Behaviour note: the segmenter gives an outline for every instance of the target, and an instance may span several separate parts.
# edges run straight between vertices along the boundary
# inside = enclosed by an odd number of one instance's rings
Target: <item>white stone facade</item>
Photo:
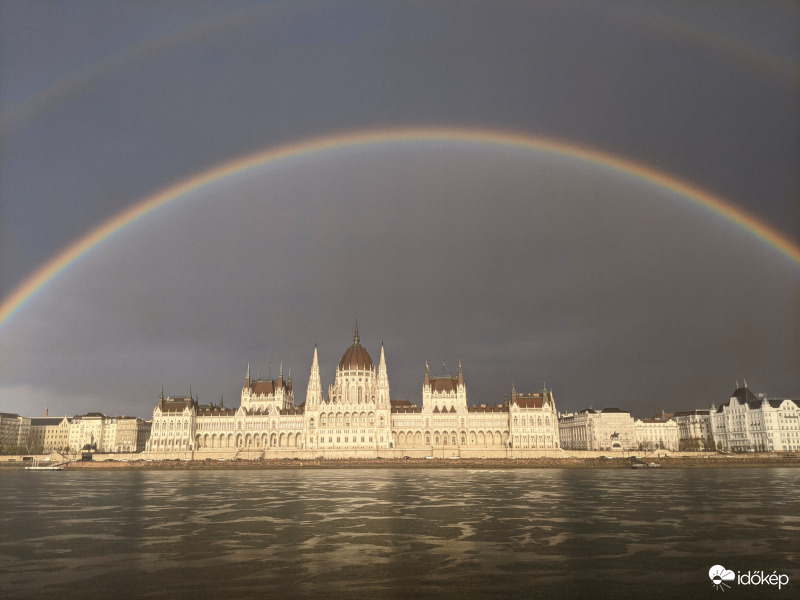
[[[100,413],[93,412],[73,417],[70,423],[69,442],[70,451],[77,452],[88,446],[100,452],[108,452],[113,451],[113,444],[116,426],[112,424],[112,420]]]
[[[590,408],[574,413],[563,414],[559,416],[559,431],[562,448],[572,450],[612,451],[633,450],[638,448],[634,420],[629,413],[616,408],[607,408],[600,411],[596,411]]]
[[[679,430],[678,425],[674,420],[650,419],[639,419],[634,422],[635,426],[637,445],[638,449],[644,451],[656,450],[659,449],[673,451],[678,451],[679,447]]]
[[[673,419],[678,426],[679,436],[679,449],[683,451],[704,451],[713,449],[715,447],[711,428],[711,423],[710,410],[681,411],[674,414]]]
[[[791,399],[769,400],[762,396],[758,397],[749,390],[746,386],[738,387],[728,402],[718,408],[711,407],[711,425],[713,438],[718,450],[738,452],[800,452],[800,402]]]
[[[153,415],[152,431],[146,449],[155,456],[219,454],[257,458],[273,451],[301,451],[311,455],[368,456],[393,449],[441,456],[457,456],[463,449],[477,452],[502,451],[502,455],[519,450],[558,450],[560,446],[557,412],[551,390],[522,395],[513,390],[510,400],[495,406],[469,406],[461,364],[457,376],[431,377],[427,364],[422,391],[422,407],[407,401],[391,401],[385,353],[382,345],[377,368],[367,350],[361,346],[357,323],[353,343],[343,354],[336,371],[334,381],[324,398],[316,346],[314,350],[305,403],[295,406],[290,377],[285,383],[281,374],[277,380],[251,380],[249,366],[239,409],[229,409],[211,404],[200,406],[193,397],[160,398]]]

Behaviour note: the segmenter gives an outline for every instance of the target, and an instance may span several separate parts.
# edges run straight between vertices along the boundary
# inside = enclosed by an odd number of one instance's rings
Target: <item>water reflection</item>
[[[798,472],[790,469],[750,469],[650,471],[606,470],[296,470],[276,471],[187,471],[11,473],[0,474],[0,593],[10,597],[81,597],[112,588],[116,597],[261,597],[281,594],[293,597],[450,597],[479,598],[551,596],[556,597],[667,597],[704,594],[709,565],[722,561],[729,568],[779,570],[800,581],[796,543],[800,522]]]

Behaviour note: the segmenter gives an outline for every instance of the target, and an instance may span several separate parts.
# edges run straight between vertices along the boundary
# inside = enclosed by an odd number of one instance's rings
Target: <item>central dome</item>
[[[339,370],[371,370],[374,366],[372,359],[367,351],[360,343],[357,320],[356,319],[355,331],[352,345],[345,351],[339,363]]]

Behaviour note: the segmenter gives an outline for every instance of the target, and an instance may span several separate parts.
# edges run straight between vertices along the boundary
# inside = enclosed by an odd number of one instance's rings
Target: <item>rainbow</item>
[[[252,153],[213,167],[158,192],[131,206],[73,243],[42,266],[12,292],[0,305],[0,328],[44,287],[72,264],[122,229],[163,206],[205,186],[221,181],[254,168],[296,157],[347,148],[361,148],[372,145],[390,143],[413,143],[441,141],[504,147],[544,153],[606,168],[662,188],[687,200],[736,225],[788,258],[800,268],[800,248],[787,238],[725,200],[669,174],[629,159],[561,140],[495,130],[443,127],[386,128],[318,137]]]

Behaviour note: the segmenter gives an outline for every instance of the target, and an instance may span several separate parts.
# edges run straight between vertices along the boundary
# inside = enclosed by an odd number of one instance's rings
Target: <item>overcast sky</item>
[[[247,363],[263,377],[291,370],[298,405],[304,399],[314,345],[318,345],[323,386],[330,385],[358,314],[361,340],[376,361],[384,342],[392,397],[420,402],[424,367],[454,375],[461,360],[470,403],[498,403],[514,384],[520,392],[552,387],[559,411],[618,406],[638,416],[717,405],[728,399],[737,380],[770,397],[800,397],[800,266],[747,231],[671,192],[612,169],[544,152],[450,141],[387,142],[327,151],[262,166],[193,193],[127,227],[62,272],[0,327],[0,410],[32,416],[87,413],[151,415],[160,390],[238,405]],[[168,186],[240,156],[307,139],[387,127],[466,127],[553,138],[640,163],[706,190],[800,244],[800,10],[794,2],[228,2],[54,2],[0,0],[0,298],[6,298],[47,260],[121,211]]]

